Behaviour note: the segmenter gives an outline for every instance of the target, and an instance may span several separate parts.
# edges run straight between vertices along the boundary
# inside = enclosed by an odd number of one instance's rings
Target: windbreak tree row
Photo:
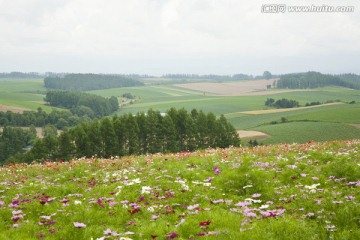
[[[115,88],[129,87],[136,86],[143,86],[143,83],[135,79],[119,75],[112,75],[90,74],[69,74],[62,77],[46,77],[44,80],[44,84],[46,88],[51,89],[67,90],[78,91],[84,91],[104,89]]]
[[[304,73],[295,73],[282,75],[279,80],[276,81],[276,88],[303,89],[309,89],[330,86],[337,86],[349,88],[354,89],[360,89],[360,76],[353,74],[332,75],[328,74],[324,74],[317,72],[308,72]]]
[[[193,151],[197,149],[236,146],[240,145],[240,140],[235,129],[227,120],[223,115],[218,118],[212,113],[205,113],[201,111],[193,110],[189,113],[184,109],[177,110],[172,107],[166,114],[162,114],[158,111],[149,110],[147,113],[139,113],[135,116],[130,114],[110,118],[108,117],[82,124],[62,133],[59,137],[49,135],[41,140],[37,140],[33,147],[26,155],[23,161],[28,162],[35,160],[57,160],[62,159],[67,160],[76,157],[89,157],[96,156],[101,157],[120,156],[136,154],[159,153],[186,151]]]

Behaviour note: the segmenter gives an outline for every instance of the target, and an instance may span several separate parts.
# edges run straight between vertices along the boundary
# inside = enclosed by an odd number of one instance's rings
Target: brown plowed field
[[[203,82],[198,83],[176,84],[175,86],[179,87],[203,92],[208,95],[225,96],[241,96],[262,95],[275,94],[279,93],[301,91],[310,91],[308,90],[297,90],[291,89],[279,90],[275,89],[267,90],[267,85],[272,85],[275,80],[248,80],[250,81],[228,82],[221,83]]]
[[[0,111],[7,112],[5,111],[10,111],[16,113],[23,113],[25,111],[32,111],[29,109],[16,107],[4,105],[0,105]]]

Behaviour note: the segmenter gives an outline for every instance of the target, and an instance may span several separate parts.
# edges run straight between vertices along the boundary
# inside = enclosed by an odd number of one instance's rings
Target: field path
[[[260,110],[246,111],[240,112],[226,113],[228,114],[232,114],[237,113],[251,115],[267,114],[283,112],[293,111],[305,109],[321,107],[326,106],[339,104],[343,104],[344,103],[337,102],[335,103],[330,103],[318,105],[305,107],[290,108],[280,109],[274,109]]]
[[[264,137],[266,138],[270,136],[262,132],[258,131],[254,131],[242,130],[238,130],[237,132],[240,138],[257,137]]]
[[[16,113],[23,113],[25,111],[31,111],[31,109],[17,107],[5,105],[1,105],[0,103],[0,111],[4,112],[9,111]]]

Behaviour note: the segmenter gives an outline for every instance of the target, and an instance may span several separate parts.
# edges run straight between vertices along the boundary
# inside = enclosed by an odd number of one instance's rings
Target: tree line
[[[97,95],[86,93],[81,92],[65,91],[48,91],[44,99],[50,106],[59,107],[63,107],[71,110],[72,113],[77,115],[81,117],[86,115],[91,118],[98,117],[106,116],[111,114],[119,109],[119,103],[117,98],[113,96],[109,98],[105,98]]]
[[[323,87],[330,86],[336,86],[345,87],[353,89],[360,89],[360,76],[353,74],[348,74],[336,75],[324,74],[317,72],[307,72],[305,73],[296,73],[281,75],[280,79],[276,81],[276,87],[279,88],[302,89],[307,89]]]
[[[184,109],[178,109],[171,108],[166,114],[162,114],[158,111],[151,110],[133,115],[131,113],[121,116],[107,117],[89,122],[85,122],[67,131],[62,132],[59,136],[50,134],[42,139],[37,139],[34,144],[31,150],[16,161],[30,162],[36,159],[42,159],[57,160],[61,159],[66,160],[76,157],[89,157],[96,156],[101,157],[122,156],[134,154],[161,153],[185,151],[193,151],[197,149],[202,149],[210,147],[214,148],[219,147],[224,148],[232,145],[237,147],[241,142],[235,129],[227,120],[223,115],[218,118],[212,113],[205,113],[201,111],[193,110],[189,113]]]
[[[67,90],[76,91],[84,91],[104,89],[115,88],[127,87],[138,86],[143,86],[144,84],[137,80],[132,78],[119,75],[112,75],[90,74],[68,74],[63,77],[53,76],[44,78],[44,84],[46,88],[51,89]]]
[[[265,100],[265,105],[267,106],[279,108],[290,108],[299,107],[299,102],[295,100],[282,98],[283,99],[276,100],[272,98],[267,98],[266,102]]]
[[[62,130],[76,125],[84,121],[91,121],[90,116],[86,115],[79,116],[68,111],[61,111],[54,109],[49,113],[45,112],[40,108],[36,111],[26,111],[23,113],[16,113],[8,111],[6,112],[0,112],[0,126],[14,126],[25,127],[33,125],[36,127],[43,127],[49,124],[56,126],[56,128]]]

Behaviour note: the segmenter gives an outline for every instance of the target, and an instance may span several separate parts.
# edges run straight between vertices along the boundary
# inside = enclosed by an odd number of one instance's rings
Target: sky
[[[228,75],[240,73],[259,75],[266,71],[276,74],[295,72],[318,71],[325,73],[360,73],[360,0],[253,0],[249,1],[237,0],[11,0],[0,0],[0,72],[20,71],[25,72],[58,72],[139,74],[160,75],[169,73],[218,74]],[[289,12],[288,7],[295,6],[313,6],[354,6],[354,12]],[[285,12],[277,13],[268,13],[270,4],[286,4]]]

